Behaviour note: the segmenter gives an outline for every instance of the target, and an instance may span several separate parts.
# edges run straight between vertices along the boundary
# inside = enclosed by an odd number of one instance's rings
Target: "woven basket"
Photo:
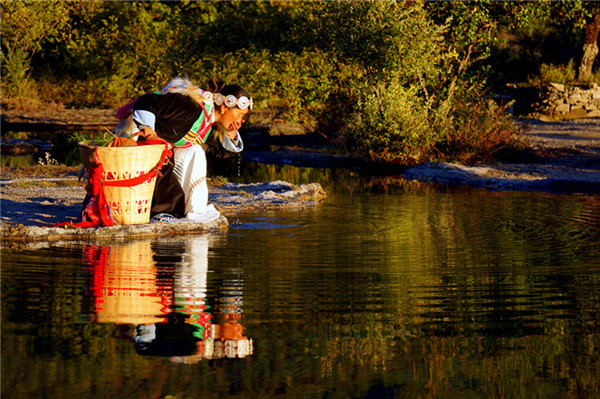
[[[157,165],[165,147],[161,145],[148,145],[132,147],[98,147],[85,142],[80,142],[79,147],[83,165],[87,169],[96,166],[98,162],[102,164],[104,171],[103,178],[105,182],[117,180],[124,180],[137,177],[149,171]],[[116,223],[121,225],[144,224],[149,223],[153,192],[157,178],[152,178],[144,183],[130,187],[120,187],[104,186],[104,191],[112,216]]]

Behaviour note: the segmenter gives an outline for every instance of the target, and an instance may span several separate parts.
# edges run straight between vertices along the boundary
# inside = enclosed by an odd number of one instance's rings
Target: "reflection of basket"
[[[147,173],[157,165],[165,148],[165,145],[147,145],[131,147],[98,147],[79,142],[80,153],[84,167],[88,169],[101,164],[104,170],[103,178],[105,195],[113,218],[119,224],[125,225],[136,224],[144,224],[149,222],[151,205],[156,178],[154,177],[138,185],[124,187],[108,185],[112,181],[117,181],[135,178]]]
[[[119,246],[110,246],[108,255],[102,269],[96,271],[95,287],[97,322],[105,323],[109,322],[121,324],[153,324],[161,321],[160,317],[162,307],[160,298],[157,294],[158,290],[155,262],[153,258],[154,253],[149,241]]]

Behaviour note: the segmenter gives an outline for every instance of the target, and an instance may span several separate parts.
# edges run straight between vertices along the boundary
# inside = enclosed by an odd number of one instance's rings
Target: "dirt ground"
[[[27,110],[2,109],[2,122],[15,126],[25,126],[29,127],[54,125],[59,126],[75,126],[79,127],[92,126],[115,126],[117,122],[116,111],[111,109],[73,109],[49,105],[43,109]]]

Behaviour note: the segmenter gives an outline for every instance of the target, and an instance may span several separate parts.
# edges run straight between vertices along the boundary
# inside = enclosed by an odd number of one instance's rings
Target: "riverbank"
[[[531,146],[531,151],[501,162],[468,166],[448,163],[428,163],[404,170],[401,175],[406,179],[485,188],[492,190],[536,190],[555,192],[569,192],[600,193],[600,118],[557,121],[546,121],[538,119],[531,119],[519,121],[527,126],[523,139]]]
[[[600,118],[553,121],[541,119],[521,119],[517,123],[524,125],[523,139],[529,149],[516,153],[511,153],[497,162],[468,165],[446,162],[430,162],[407,168],[389,168],[384,172],[371,165],[365,165],[358,160],[329,154],[325,151],[318,151],[318,146],[306,145],[306,138],[280,137],[270,138],[278,143],[277,150],[255,151],[247,151],[244,155],[245,159],[253,161],[277,164],[288,164],[304,167],[335,168],[349,168],[372,174],[393,174],[409,180],[475,187],[491,190],[509,190],[565,192],[600,193]]]
[[[40,226],[77,219],[81,201],[85,194],[83,186],[76,184],[74,173],[54,177],[28,178],[3,173],[0,183],[2,196],[1,215],[2,238],[11,240],[115,238],[221,230],[228,226],[227,215],[259,209],[274,209],[313,206],[327,197],[320,185],[295,186],[282,182],[264,183],[260,186],[242,185],[228,185],[211,190],[211,200],[225,216],[206,225],[190,224],[171,225],[164,223],[140,226],[78,231],[71,229],[51,230]],[[490,190],[538,190],[556,192],[600,193],[600,118],[561,121],[548,121],[533,119],[518,121],[528,126],[523,136],[532,149],[508,160],[492,164],[466,165],[437,162],[424,164],[400,170],[398,174],[404,179],[484,188]],[[308,141],[301,135],[279,135],[266,140],[277,139],[277,150],[261,151],[250,146],[244,153],[245,159],[268,163],[318,167],[344,167],[354,164],[352,160],[336,155],[327,154],[322,148],[303,145]],[[80,122],[68,121],[68,114],[60,113],[53,116],[20,116],[17,123],[64,123],[74,127]],[[97,112],[77,111],[88,116],[79,116],[85,124],[98,123]],[[246,142],[265,140],[265,133],[255,134],[249,132]],[[113,121],[106,110],[104,123],[110,125]],[[10,115],[3,115],[3,119],[10,119]]]
[[[78,185],[76,176],[66,176],[57,178],[7,179],[3,176],[0,182],[1,194],[1,213],[0,236],[4,241],[17,242],[44,241],[107,241],[161,236],[216,232],[220,232],[228,228],[229,219],[239,214],[261,210],[302,209],[316,206],[328,196],[318,183],[295,185],[282,181],[248,184],[239,184],[231,183],[216,187],[211,187],[209,191],[209,201],[221,214],[217,219],[204,223],[182,221],[172,222],[154,222],[138,225],[129,225],[95,228],[81,228],[47,227],[56,223],[78,221],[85,192],[84,186]]]

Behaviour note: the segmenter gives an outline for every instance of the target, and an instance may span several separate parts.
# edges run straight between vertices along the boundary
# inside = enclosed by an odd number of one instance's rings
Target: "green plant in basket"
[[[71,137],[70,141],[76,144],[82,142],[88,145],[93,146],[101,146],[99,147],[107,146],[110,142],[114,140],[115,136],[113,133],[105,129],[103,132],[96,134],[91,134],[83,132],[76,133]]]

